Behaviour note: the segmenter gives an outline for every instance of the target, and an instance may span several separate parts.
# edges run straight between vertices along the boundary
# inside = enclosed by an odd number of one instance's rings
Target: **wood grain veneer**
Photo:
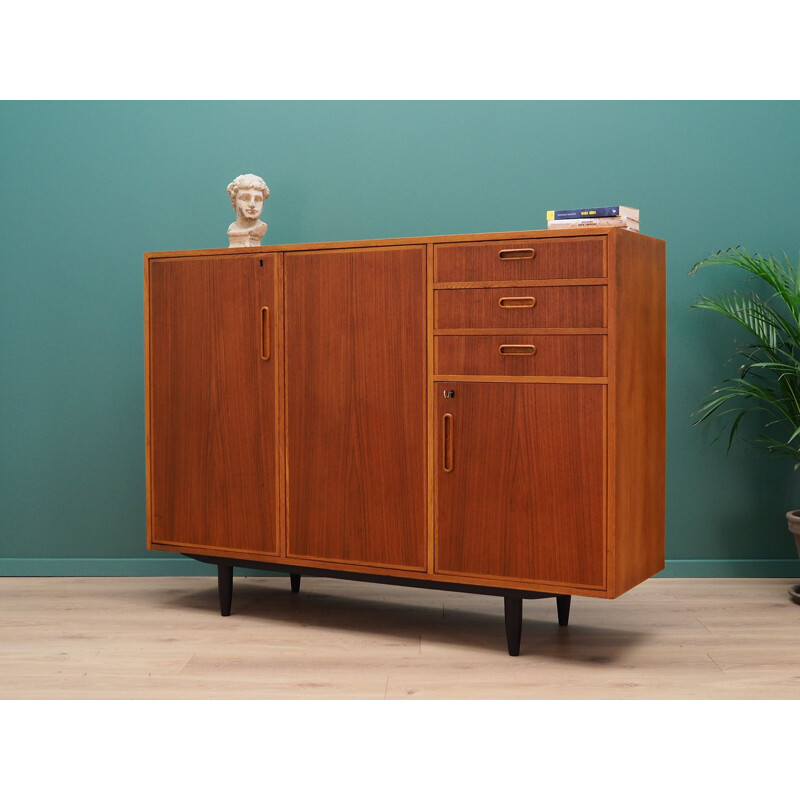
[[[524,580],[602,588],[605,584],[605,387],[597,385],[437,383],[437,438],[443,439],[443,415],[451,415],[452,471],[444,471],[444,447],[437,450],[436,572],[489,576],[512,576]],[[446,398],[444,392],[453,391],[453,397]]]
[[[435,371],[440,375],[571,376],[585,376],[600,377],[606,375],[606,336],[602,335],[480,335],[435,335]]]
[[[665,242],[624,231],[616,231],[609,240],[614,264],[612,300],[614,321],[609,333],[611,358],[610,381],[614,395],[613,413],[609,421],[610,446],[614,457],[613,511],[614,515],[613,564],[615,593],[620,594],[664,568],[665,548],[666,353]]]
[[[603,328],[606,324],[606,287],[597,285],[585,286],[542,286],[517,289],[509,288],[479,288],[436,290],[434,294],[434,321],[437,329],[480,328]]]
[[[435,281],[463,281],[568,278],[597,278],[606,276],[605,251],[605,241],[603,237],[581,239],[568,237],[552,240],[536,236],[536,238],[520,238],[483,242],[470,241],[451,244],[440,244],[435,247]]]
[[[286,357],[288,490],[287,555],[424,570],[427,562],[426,461],[426,250],[422,247],[298,253],[286,254]]]
[[[239,548],[277,554],[279,550],[278,468],[275,445],[280,354],[263,360],[263,307],[274,308],[275,256],[238,256],[224,259],[155,259],[148,262],[147,325],[149,342],[147,363],[148,431],[149,539],[152,546],[162,543]]]

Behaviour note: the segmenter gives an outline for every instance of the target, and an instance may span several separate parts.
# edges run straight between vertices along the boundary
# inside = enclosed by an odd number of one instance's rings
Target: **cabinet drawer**
[[[489,328],[604,328],[606,323],[606,287],[602,285],[588,286],[573,286],[484,289],[443,289],[434,291],[434,324],[437,329]]]
[[[601,237],[577,237],[561,239],[535,239],[449,244],[436,245],[434,251],[434,280],[438,282],[450,282],[492,280],[602,278],[606,276],[605,239]]]
[[[601,334],[567,334],[561,335],[445,335],[435,336],[435,372],[439,375],[563,376],[568,377],[606,377],[606,336]]]

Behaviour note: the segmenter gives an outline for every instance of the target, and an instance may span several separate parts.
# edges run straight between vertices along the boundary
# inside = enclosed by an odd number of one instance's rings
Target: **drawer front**
[[[434,254],[434,280],[438,282],[457,282],[466,281],[604,278],[606,274],[605,239],[601,237],[578,237],[561,239],[532,239],[435,245]]]
[[[567,334],[561,335],[443,335],[435,336],[435,372],[440,375],[549,376],[554,377],[606,377],[606,336],[601,334],[591,335]]]
[[[434,291],[434,324],[437,329],[489,328],[604,328],[606,323],[606,286],[573,286],[484,289],[443,289]]]

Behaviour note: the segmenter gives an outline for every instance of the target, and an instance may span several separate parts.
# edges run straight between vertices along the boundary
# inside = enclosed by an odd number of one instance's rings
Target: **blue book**
[[[607,206],[603,207],[596,207],[572,209],[560,210],[551,210],[547,212],[547,220],[574,219],[581,219],[595,217],[624,217],[637,220],[639,219],[639,210],[634,208],[623,206]]]

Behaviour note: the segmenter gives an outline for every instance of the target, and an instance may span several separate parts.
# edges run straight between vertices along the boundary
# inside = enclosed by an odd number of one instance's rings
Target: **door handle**
[[[270,310],[267,306],[261,307],[261,359],[265,361],[269,360],[271,355],[271,343],[270,320]]]
[[[443,471],[448,473],[453,471],[453,433],[452,429],[453,421],[453,416],[449,413],[443,414],[442,425],[442,444],[443,448],[442,459]]]

